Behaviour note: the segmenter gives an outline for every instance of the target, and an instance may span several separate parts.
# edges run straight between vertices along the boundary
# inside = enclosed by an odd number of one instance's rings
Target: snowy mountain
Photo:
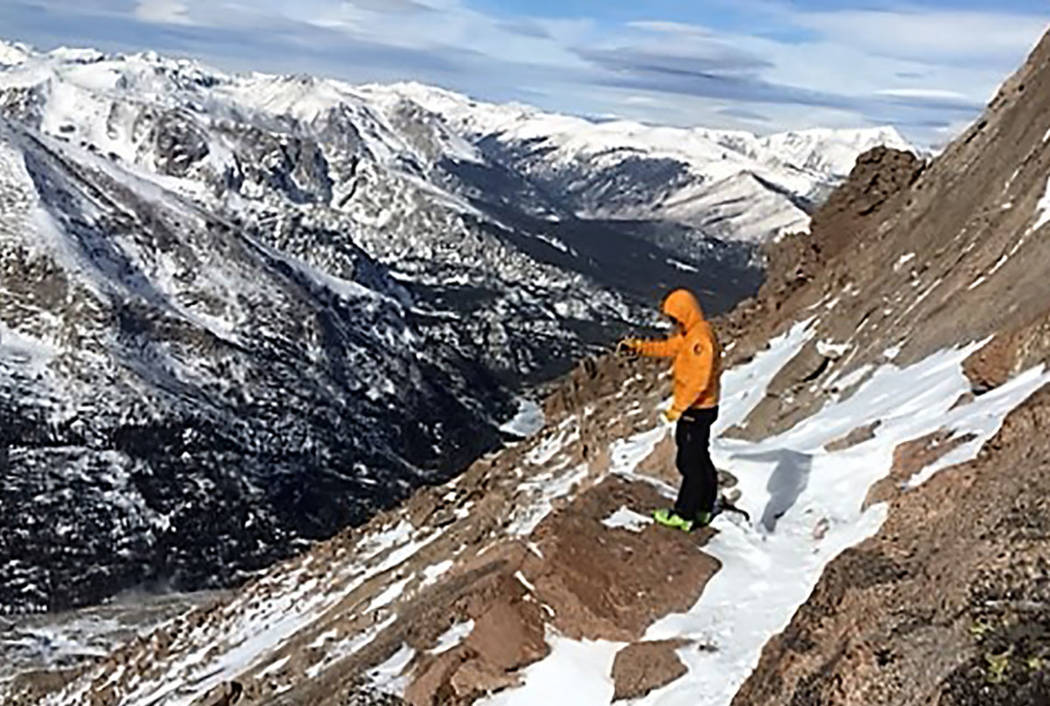
[[[521,398],[624,332],[653,324],[653,301],[671,285],[700,290],[711,313],[722,312],[757,288],[761,276],[753,243],[807,225],[807,206],[835,181],[847,150],[896,136],[822,133],[811,141],[819,157],[794,165],[799,146],[780,154],[763,140],[585,121],[496,106],[417,86],[358,86],[306,76],[228,75],[188,60],[67,48],[44,53],[6,42],[0,46],[0,466],[3,504],[22,511],[0,514],[0,612],[47,610],[94,603],[136,586],[196,589],[234,585],[253,572],[406,497],[412,489],[444,480],[521,430],[533,408]]]
[[[1043,706],[1050,691],[1050,500],[1050,182],[1050,39],[1049,34],[976,122],[933,162],[883,147],[862,155],[846,181],[814,215],[809,237],[784,239],[767,247],[770,269],[760,292],[715,321],[728,354],[714,453],[726,504],[712,526],[690,535],[653,526],[648,511],[668,503],[676,488],[674,432],[659,416],[669,395],[665,366],[607,356],[587,359],[549,390],[537,433],[478,459],[459,476],[414,493],[408,501],[264,571],[228,595],[185,596],[186,610],[169,620],[130,601],[111,604],[119,629],[72,617],[0,622],[0,643],[22,667],[0,671],[0,699],[12,705],[249,706],[632,704],[636,706],[770,706],[937,703],[953,706]],[[47,374],[39,340],[9,337],[3,360],[16,360],[26,385]],[[33,168],[41,184],[69,187],[55,173]],[[370,291],[388,291],[382,278],[369,280]],[[55,198],[84,214],[83,202]],[[96,205],[109,192],[91,190]],[[129,623],[142,633],[128,641]]]
[[[852,130],[815,130],[777,134],[762,138],[746,132],[649,126],[627,121],[594,122],[582,118],[545,113],[526,107],[480,103],[461,95],[417,84],[399,84],[391,86],[367,86],[360,89],[378,102],[391,107],[408,100],[441,117],[457,133],[475,143],[486,158],[511,166],[541,186],[546,195],[557,194],[567,209],[581,217],[673,221],[726,240],[754,242],[808,229],[808,213],[826,197],[828,190],[849,173],[858,155],[878,145],[905,150],[913,149],[893,127]]]

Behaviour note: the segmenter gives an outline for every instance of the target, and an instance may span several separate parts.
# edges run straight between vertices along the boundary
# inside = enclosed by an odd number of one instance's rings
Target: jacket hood
[[[671,292],[664,300],[662,308],[663,313],[678,322],[688,332],[705,320],[702,308],[696,298],[690,291],[683,289],[678,289]]]

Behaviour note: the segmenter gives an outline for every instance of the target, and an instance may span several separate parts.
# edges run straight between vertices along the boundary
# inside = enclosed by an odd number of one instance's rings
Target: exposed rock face
[[[897,200],[920,176],[927,166],[912,153],[880,146],[860,156],[846,181],[832,193],[827,202],[815,211],[808,235],[789,236],[768,244],[762,249],[767,265],[766,279],[755,297],[744,302],[721,322],[728,340],[739,341],[730,359],[737,360],[748,355],[755,345],[761,345],[780,326],[796,314],[798,305],[792,297],[823,272],[828,262],[838,256],[848,255],[849,250],[874,234],[887,212],[891,214],[897,206]]]
[[[671,641],[634,643],[628,646],[617,654],[612,671],[612,677],[615,683],[614,701],[633,699],[644,697],[654,690],[666,686],[687,673],[687,669],[676,654],[676,650],[684,646],[681,642]]]

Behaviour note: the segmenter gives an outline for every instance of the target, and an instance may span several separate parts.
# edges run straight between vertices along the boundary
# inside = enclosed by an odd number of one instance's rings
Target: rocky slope
[[[419,87],[361,87],[305,76],[228,75],[186,60],[63,49],[44,54],[22,45],[0,43],[0,503],[0,613],[53,610],[98,602],[130,588],[189,590],[234,585],[255,571],[405,498],[417,486],[444,481],[482,454],[536,425],[502,424],[521,410],[518,422],[538,419],[520,399],[627,330],[652,324],[654,298],[672,284],[700,289],[711,312],[722,311],[757,288],[760,276],[750,240],[773,238],[784,224],[804,225],[806,207],[834,182],[849,156],[871,142],[898,140],[891,132],[824,132],[768,140],[692,130],[687,149],[666,153],[680,133],[572,122],[586,143],[577,153],[541,148],[535,140],[561,141],[565,131],[541,135],[536,124],[568,119],[527,111],[531,143],[467,125],[489,124],[506,109]],[[677,187],[704,194],[685,201],[661,190],[670,169]],[[608,134],[629,142],[610,151]],[[434,95],[459,106],[433,105]]]
[[[644,516],[673,492],[673,442],[656,417],[668,391],[660,367],[604,358],[581,365],[545,402],[547,426],[536,436],[479,460],[462,476],[265,573],[232,596],[186,613],[121,648],[63,673],[23,674],[0,684],[10,704],[325,704],[370,703],[529,705],[540,703],[723,704],[1043,704],[1047,697],[1048,454],[1050,309],[1045,267],[1050,229],[1050,36],[974,125],[930,165],[893,150],[868,153],[814,221],[810,238],[781,241],[770,253],[774,270],[759,295],[718,322],[731,357],[714,455],[747,518],[727,512],[696,536],[661,531]]]
[[[1045,388],[1013,413],[975,459],[904,494],[897,483],[931,458],[946,453],[945,436],[920,439],[897,450],[890,476],[898,482],[882,487],[874,499],[890,502],[889,519],[880,532],[833,562],[812,595],[781,635],[765,649],[760,665],[733,703],[834,704],[844,703],[1041,704],[1050,700],[1050,609],[1047,602],[1050,510],[1044,501],[1048,474],[1046,437],[1050,402]],[[1050,253],[1050,38],[1044,38],[1021,70],[1005,83],[981,119],[921,174],[909,176],[873,218],[856,209],[848,257],[835,247],[807,285],[782,307],[787,315],[840,294],[839,286],[866,293],[861,302],[846,292],[838,305],[839,321],[826,333],[852,339],[853,351],[827,367],[862,369],[885,355],[885,343],[906,362],[954,341],[984,340],[986,344],[965,363],[974,391],[958,401],[963,406],[994,392],[1020,371],[1050,360],[1050,301],[1045,264]],[[773,427],[784,423],[784,408],[770,397],[765,417]],[[796,404],[811,407],[815,402],[802,391]]]

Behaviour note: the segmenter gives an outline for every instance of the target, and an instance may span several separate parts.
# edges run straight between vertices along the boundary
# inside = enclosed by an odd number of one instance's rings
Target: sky
[[[1003,80],[1020,65],[1050,24],[1050,0],[930,0],[908,3],[878,0],[455,0],[0,0],[0,36],[46,49],[64,45],[115,51],[151,50],[199,59],[225,70],[317,74],[359,82],[415,80],[466,93],[480,100],[521,102],[549,110],[600,118],[623,118],[658,124],[743,129],[763,134],[812,127],[856,127],[893,124],[916,143],[939,147],[975,118]]]

